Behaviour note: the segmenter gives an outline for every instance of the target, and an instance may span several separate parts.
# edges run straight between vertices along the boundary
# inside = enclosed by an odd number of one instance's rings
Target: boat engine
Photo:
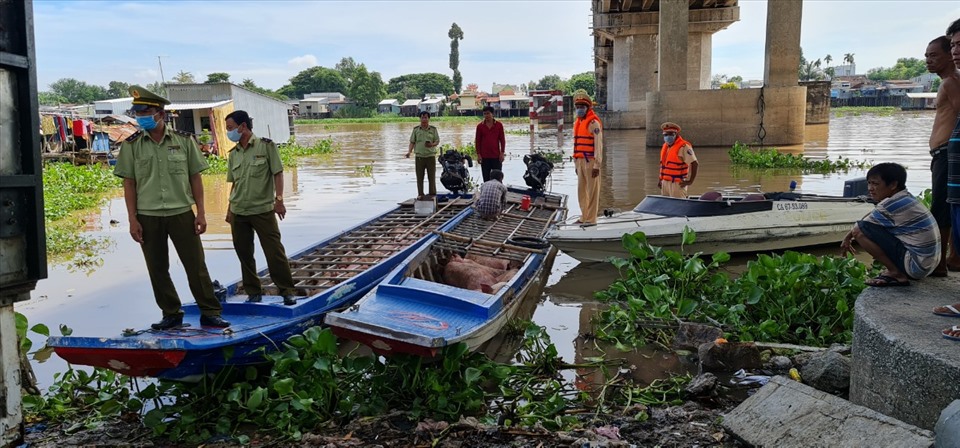
[[[470,177],[465,162],[471,167],[473,166],[472,159],[468,156],[454,150],[447,150],[446,152],[437,157],[442,169],[440,178],[441,184],[453,194],[466,193]]]
[[[523,161],[527,168],[523,178],[527,185],[532,189],[536,191],[544,191],[546,180],[550,175],[554,165],[539,153],[529,154],[524,156]]]

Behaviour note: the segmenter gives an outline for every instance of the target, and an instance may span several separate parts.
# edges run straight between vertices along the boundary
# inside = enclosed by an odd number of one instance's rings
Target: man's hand
[[[226,222],[232,224],[233,219],[233,215],[234,216],[232,212],[228,210],[226,215],[225,220]]]
[[[286,210],[284,203],[281,201],[275,201],[274,207],[274,211],[278,216],[281,221],[285,218]]]
[[[685,179],[681,181],[680,186],[682,187],[686,187],[692,184],[693,182],[693,180],[689,180]]]
[[[195,233],[198,235],[205,233],[207,227],[207,223],[204,215],[198,214],[195,219],[194,225],[195,227]]]
[[[143,230],[141,225],[135,217],[130,219],[130,234],[133,240],[138,243],[143,243]]]
[[[853,247],[853,243],[857,237],[860,233],[859,227],[855,224],[849,233],[845,236],[840,246],[842,250],[840,254],[844,256],[848,254],[857,254],[857,250]]]
[[[593,178],[594,178],[598,177],[600,173],[600,169],[598,168],[593,168],[591,174]]]
[[[662,179],[660,180],[658,180],[657,188],[663,189],[662,188],[662,181],[663,183]]]
[[[499,156],[499,161],[502,163],[504,161],[505,157],[505,152],[501,152]]]
[[[405,158],[410,158],[411,152],[412,151],[408,151],[408,153],[406,153]]]

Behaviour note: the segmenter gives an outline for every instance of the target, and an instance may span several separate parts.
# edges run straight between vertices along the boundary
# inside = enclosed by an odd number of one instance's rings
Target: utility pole
[[[157,58],[158,58],[158,62],[161,78],[162,84],[165,84],[165,79],[163,73],[162,66],[161,55],[158,55]]]

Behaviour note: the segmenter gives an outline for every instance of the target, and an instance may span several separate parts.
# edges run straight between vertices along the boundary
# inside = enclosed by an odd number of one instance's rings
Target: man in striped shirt
[[[908,286],[911,279],[921,279],[931,274],[940,260],[940,233],[936,222],[929,210],[905,189],[907,174],[903,166],[893,163],[881,163],[871,168],[867,173],[868,191],[877,204],[876,208],[855,224],[841,244],[844,253],[857,253],[853,246],[854,241],[886,268],[884,272],[866,282],[869,287]]]

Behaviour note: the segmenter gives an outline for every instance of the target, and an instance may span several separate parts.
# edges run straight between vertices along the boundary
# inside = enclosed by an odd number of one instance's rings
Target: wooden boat
[[[279,348],[282,342],[312,326],[321,324],[326,313],[349,305],[362,296],[426,241],[433,231],[445,231],[472,214],[471,199],[452,199],[440,204],[436,212],[428,216],[416,215],[412,200],[289,257],[299,294],[296,306],[285,306],[266,270],[259,272],[267,294],[260,303],[247,302],[247,296],[239,293],[241,282],[237,281],[218,292],[223,302],[223,317],[233,324],[225,329],[199,326],[199,310],[195,303],[183,305],[185,325],[176,329],[161,331],[147,329],[127,332],[113,337],[50,337],[48,341],[58,355],[70,363],[108,368],[131,376],[147,376],[195,382],[205,375],[216,373],[227,366],[243,366],[264,362],[263,352]]]
[[[430,357],[435,356],[443,347],[463,342],[471,350],[475,350],[496,335],[520,309],[526,295],[538,289],[546,279],[556,253],[542,238],[550,227],[566,216],[566,196],[554,194],[538,195],[511,189],[508,210],[495,222],[471,215],[447,231],[439,232],[394,270],[375,288],[353,306],[341,312],[328,313],[324,322],[340,337],[357,341],[369,346],[377,353],[385,355],[401,353]],[[458,271],[451,268],[451,263],[461,263],[464,267],[472,259],[503,262],[505,271],[494,284],[481,284],[480,288],[468,289],[462,284],[456,284],[454,274],[468,272],[472,281],[485,275],[485,266]],[[527,212],[520,209],[520,192],[533,197],[533,204]]]
[[[605,261],[610,257],[628,257],[622,243],[623,234],[643,232],[651,245],[680,251],[684,226],[696,231],[696,242],[685,247],[686,252],[750,252],[776,250],[839,242],[857,220],[861,219],[875,207],[867,197],[841,197],[794,193],[771,193],[724,197],[719,192],[708,192],[699,198],[675,198],[650,194],[632,210],[598,217],[596,225],[581,225],[571,220],[553,228],[546,237],[554,246],[580,261]]]

